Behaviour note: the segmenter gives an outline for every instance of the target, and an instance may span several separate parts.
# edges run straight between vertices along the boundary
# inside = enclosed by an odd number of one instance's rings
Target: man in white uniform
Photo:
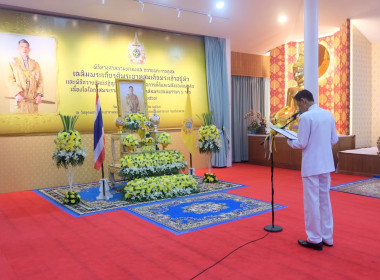
[[[338,142],[338,138],[333,115],[328,111],[318,107],[314,102],[314,98],[310,91],[306,90],[301,90],[295,95],[294,99],[302,113],[299,118],[298,140],[288,140],[288,145],[295,149],[302,149],[302,161],[301,174],[303,182],[304,209],[305,225],[307,240],[297,240],[301,246],[318,250],[322,250],[322,245],[333,246],[333,218],[329,193],[330,187],[330,172],[335,171],[335,168],[333,159],[332,146]]]

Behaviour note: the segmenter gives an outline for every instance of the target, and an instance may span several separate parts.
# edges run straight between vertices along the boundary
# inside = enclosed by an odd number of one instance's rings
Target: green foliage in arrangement
[[[64,131],[67,132],[72,131],[74,130],[74,126],[79,117],[79,115],[72,116],[66,115],[61,115],[60,113],[61,120],[63,124],[64,128],[63,132]]]
[[[193,176],[186,174],[179,174],[175,175],[154,177],[148,177],[136,179],[128,182],[124,189],[124,199],[132,201],[146,201],[167,198],[171,198],[179,196],[188,195],[199,192],[199,188],[197,183]]]
[[[203,125],[208,125],[208,126],[213,124],[213,113],[211,110],[210,112],[204,113],[202,114],[203,120]]]

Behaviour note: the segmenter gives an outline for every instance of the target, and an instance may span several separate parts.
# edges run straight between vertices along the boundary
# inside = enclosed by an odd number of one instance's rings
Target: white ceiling
[[[0,7],[13,7],[58,14],[76,16],[129,24],[185,33],[230,38],[232,51],[256,54],[264,54],[269,50],[286,42],[303,40],[303,0],[224,0],[226,6],[220,11],[215,6],[216,0],[149,0],[155,2],[214,15],[212,23],[209,23],[209,16],[182,11],[181,17],[177,19],[177,10],[169,8],[157,6],[146,3],[142,12],[139,3],[133,0],[105,0],[104,6],[100,0],[0,0]],[[319,36],[329,35],[337,31],[346,18],[353,19],[353,24],[365,35],[370,42],[375,43],[380,42],[380,33],[377,29],[380,25],[380,0],[319,0]],[[288,21],[282,25],[277,22],[277,18],[281,13],[287,15]]]

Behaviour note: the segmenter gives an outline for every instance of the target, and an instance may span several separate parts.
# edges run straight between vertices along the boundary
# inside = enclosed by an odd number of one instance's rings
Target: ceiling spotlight
[[[208,17],[209,15],[209,22],[211,25],[212,21],[212,17],[209,13]]]
[[[102,4],[104,5],[105,4],[105,0],[102,0]]]
[[[284,15],[282,15],[278,17],[278,21],[279,23],[283,23],[287,22],[287,17]]]
[[[181,10],[177,8],[178,14],[177,13],[177,18],[180,18],[181,14]]]
[[[144,2],[143,1],[139,1],[139,2],[141,5],[141,11],[145,10],[144,9]]]
[[[216,7],[219,9],[223,8],[224,6],[224,2],[222,1],[220,1],[216,3]]]

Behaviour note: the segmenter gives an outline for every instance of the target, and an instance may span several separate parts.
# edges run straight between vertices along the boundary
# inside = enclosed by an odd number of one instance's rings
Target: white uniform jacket
[[[306,177],[331,172],[335,170],[332,149],[332,145],[338,142],[338,138],[336,130],[334,117],[330,112],[319,107],[314,103],[307,111],[300,115],[299,119],[298,140],[288,140],[288,144],[293,148],[298,149],[302,149],[302,162],[301,173],[302,177]]]

